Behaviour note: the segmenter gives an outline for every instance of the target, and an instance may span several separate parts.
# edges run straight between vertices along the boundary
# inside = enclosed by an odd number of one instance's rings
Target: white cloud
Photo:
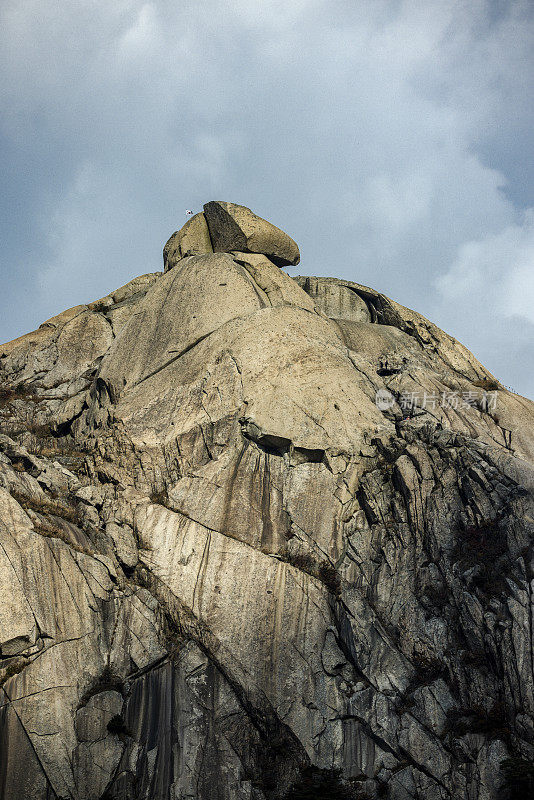
[[[466,309],[472,305],[474,296],[488,314],[496,314],[502,317],[520,316],[534,324],[534,209],[527,209],[520,223],[508,226],[498,233],[479,240],[464,243],[459,249],[458,256],[446,274],[437,279],[437,285],[447,301],[453,301]]]
[[[1,12],[0,57],[4,88],[0,108],[0,130],[21,162],[9,188],[19,200],[5,211],[12,222],[5,269],[24,276],[13,290],[14,305],[24,296],[24,282],[34,281],[43,288],[25,317],[6,322],[5,338],[67,305],[102,294],[137,274],[159,268],[164,239],[183,221],[182,212],[215,197],[245,203],[287,230],[301,244],[303,273],[336,274],[371,284],[440,322],[504,375],[526,351],[508,340],[509,354],[497,355],[496,339],[478,334],[487,307],[495,314],[494,331],[503,331],[511,318],[532,321],[532,218],[510,198],[529,195],[524,147],[533,130],[534,13],[528,0],[445,2],[438,0],[315,0],[246,2],[242,0],[122,1],[81,0],[59,5],[51,0],[5,0]],[[31,226],[33,251],[28,254],[21,209]],[[524,380],[524,391],[534,392],[534,383]]]
[[[145,54],[154,49],[154,47],[160,43],[159,28],[156,9],[154,5],[149,3],[144,3],[139,9],[133,22],[120,37],[118,44],[118,49],[125,57],[130,58]]]

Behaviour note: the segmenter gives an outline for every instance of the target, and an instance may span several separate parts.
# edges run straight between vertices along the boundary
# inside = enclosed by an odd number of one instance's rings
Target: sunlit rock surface
[[[246,215],[238,218],[243,237],[214,247],[201,220],[193,218],[166,248],[165,273],[146,274],[95,303],[68,310],[34,332],[0,347],[0,568],[2,596],[0,611],[0,796],[5,800],[178,800],[280,800],[287,797],[498,800],[531,791],[534,762],[534,698],[532,605],[534,492],[534,404],[505,390],[463,346],[421,316],[369,288],[333,278],[287,277],[278,264],[299,259],[286,233],[266,227],[256,249]]]

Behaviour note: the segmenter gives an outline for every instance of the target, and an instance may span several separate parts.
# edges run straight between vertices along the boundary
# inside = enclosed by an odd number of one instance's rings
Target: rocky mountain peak
[[[465,347],[419,314],[357,281],[307,276],[290,278],[279,266],[299,263],[298,247],[287,235],[243,206],[211,201],[170,238],[164,248],[164,272],[149,272],[94,302],[71,308],[0,348],[0,571],[3,601],[0,613],[0,789],[2,800],[172,800],[284,800],[336,798],[410,800],[508,800],[532,795],[534,767],[533,577],[534,573],[534,404],[506,390]]]
[[[176,265],[181,258],[192,255],[239,252],[265,255],[279,267],[299,264],[300,256],[298,246],[285,232],[255,214],[248,207],[221,201],[212,201],[204,205],[203,211],[190,218],[181,229],[173,234],[164,247],[163,255],[165,272]]]

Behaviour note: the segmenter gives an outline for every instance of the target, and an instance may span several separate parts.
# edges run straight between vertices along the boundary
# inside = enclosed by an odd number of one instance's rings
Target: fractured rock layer
[[[499,799],[528,786],[534,757],[534,688],[532,631],[534,404],[505,390],[462,345],[420,316],[366,286],[328,278],[290,278],[274,264],[297,258],[285,239],[283,252],[267,234],[259,242],[240,216],[220,253],[207,203],[211,251],[195,217],[166,246],[165,272],[142,276],[97,302],[65,311],[33,332],[0,348],[0,566],[4,601],[0,614],[1,743],[0,790],[1,798],[153,800],[164,798],[275,800],[302,796],[312,785],[318,797]],[[424,395],[429,401],[407,413],[404,398]],[[382,411],[375,402],[378,391],[388,391],[392,402]]]

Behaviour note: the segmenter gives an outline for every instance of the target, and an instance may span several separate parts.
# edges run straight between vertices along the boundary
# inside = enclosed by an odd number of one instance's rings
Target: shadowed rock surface
[[[276,264],[298,260],[298,253],[266,227],[259,240],[233,204],[206,204],[210,246],[199,214],[166,243],[165,272],[144,275],[95,303],[67,310],[28,335],[0,347],[0,682],[0,797],[4,800],[276,800],[305,798],[391,798],[395,800],[511,800],[531,796],[534,767],[534,673],[532,608],[534,491],[534,403],[506,391],[463,346],[421,316],[368,287],[332,278],[288,277]],[[228,237],[220,223],[215,206],[233,219]],[[381,411],[375,397],[387,390],[390,401]],[[409,397],[419,397],[418,408],[406,408]]]

